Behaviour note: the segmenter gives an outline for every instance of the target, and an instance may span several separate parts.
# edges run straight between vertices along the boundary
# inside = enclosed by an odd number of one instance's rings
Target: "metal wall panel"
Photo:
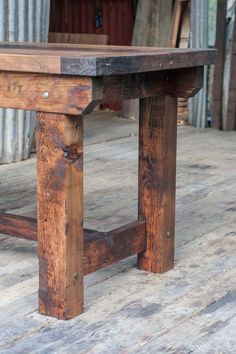
[[[48,33],[49,20],[50,0],[0,0],[0,41],[19,41],[32,42],[47,41]],[[30,153],[31,143],[33,138],[35,126],[35,113],[27,111],[8,109],[0,109],[0,163],[7,163],[16,162],[28,158]]]
[[[131,45],[134,22],[134,17],[132,4],[132,0],[51,0],[51,6],[50,29],[51,32],[80,33],[108,34],[109,38],[109,44],[118,45]]]
[[[193,48],[208,48],[208,1],[204,0],[191,0],[191,25],[190,46]],[[207,114],[208,84],[208,69],[205,65],[204,72],[204,81],[203,88],[193,98],[189,100],[189,105],[190,111],[189,120],[192,125],[198,128],[207,128]]]

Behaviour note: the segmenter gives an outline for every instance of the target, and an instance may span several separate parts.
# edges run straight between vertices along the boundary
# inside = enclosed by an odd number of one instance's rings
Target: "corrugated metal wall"
[[[190,46],[193,48],[208,48],[208,1],[204,0],[191,0],[191,27]],[[209,67],[205,66],[204,71],[204,80],[203,87],[190,101],[189,105],[190,109],[189,122],[194,126],[198,128],[207,128],[207,110],[208,88],[208,68]]]
[[[50,32],[83,33],[106,34],[109,36],[109,44],[118,45],[131,45],[134,22],[134,17],[132,4],[132,0],[51,0]]]
[[[50,0],[0,0],[0,41],[26,41],[33,42],[46,41],[48,36],[49,16],[49,10]],[[20,110],[6,109],[0,109],[0,163],[9,163],[19,161],[28,158],[35,125],[34,112]]]

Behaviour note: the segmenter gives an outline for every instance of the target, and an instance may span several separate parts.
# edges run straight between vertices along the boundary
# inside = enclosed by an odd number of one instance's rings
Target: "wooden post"
[[[211,128],[222,129],[222,117],[223,111],[222,113],[223,85],[225,57],[226,28],[227,29],[226,17],[227,11],[227,0],[218,0],[217,5],[217,14],[216,33],[216,37],[215,46],[218,50],[218,61],[214,68],[213,82],[212,91],[212,96],[211,109],[212,117]]]
[[[61,114],[43,113],[37,113],[37,129],[36,133],[37,147],[37,194],[38,208],[37,212],[38,226],[39,281],[39,309],[40,313],[56,317],[60,319],[69,319],[83,312],[83,129],[81,116],[69,116]]]
[[[138,254],[138,268],[156,273],[162,273],[173,268],[174,262],[174,241],[175,219],[175,191],[176,169],[176,143],[177,121],[177,98],[169,96],[163,96],[159,97],[140,99],[140,120],[139,143],[139,209],[138,207],[139,220],[146,220],[146,251]]]
[[[231,58],[231,63],[229,81],[229,89],[228,98],[227,113],[225,119],[223,119],[223,130],[227,130],[228,131],[232,130],[236,130],[236,65],[235,61],[236,53],[236,5],[235,7],[234,14],[233,35],[232,41]]]

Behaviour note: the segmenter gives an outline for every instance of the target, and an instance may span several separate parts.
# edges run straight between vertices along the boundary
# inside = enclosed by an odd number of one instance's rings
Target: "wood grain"
[[[160,97],[140,99],[139,155],[139,204],[138,208],[139,220],[146,220],[147,236],[147,242],[146,251],[138,255],[138,267],[147,271],[162,273],[173,268],[174,262],[174,244],[175,222],[175,187],[176,165],[176,143],[177,121],[177,99],[170,96],[164,96]]]
[[[102,76],[140,72],[155,71],[212,64],[216,62],[216,51],[208,49],[178,49],[174,48],[168,49],[137,47],[101,46],[90,45],[42,44],[2,43],[0,46],[0,70],[5,71],[44,73],[86,76]]]
[[[48,41],[50,43],[61,43],[80,44],[101,45],[107,45],[108,43],[108,35],[106,34],[101,34],[81,33],[74,33],[54,32],[49,32],[49,36]]]
[[[163,276],[149,274],[135,270],[135,256],[113,266],[85,277],[86,312],[81,317],[61,323],[52,318],[37,315],[36,293],[38,286],[36,243],[7,237],[2,235],[0,244],[1,280],[0,284],[1,352],[32,353],[32,347],[43,352],[106,352],[115,353],[122,342],[122,351],[135,352],[140,347],[140,352],[153,354],[171,351],[177,354],[195,352],[209,353],[213,350],[217,353],[229,353],[236,345],[235,329],[236,309],[234,300],[236,271],[235,212],[236,205],[235,194],[231,192],[236,190],[236,155],[231,152],[236,150],[235,132],[220,133],[212,129],[199,130],[190,126],[180,126],[178,130],[178,161],[176,239],[176,265],[174,269]],[[131,121],[123,122],[111,119],[111,113],[104,112],[85,119],[85,142],[87,149],[85,156],[85,168],[88,172],[85,185],[86,211],[86,225],[91,228],[97,226],[102,229],[108,225],[112,228],[135,218],[137,206],[135,177],[137,157],[137,122]],[[0,188],[0,209],[13,210],[18,213],[33,212],[35,203],[35,157],[19,163],[0,166],[1,183]],[[105,131],[104,127],[110,119],[109,129]],[[98,142],[102,142],[99,147],[99,154],[103,160],[98,159]],[[110,199],[111,193],[120,197]],[[136,136],[124,138],[133,132]],[[129,134],[124,134],[124,126]],[[102,131],[106,136],[99,136]],[[116,135],[109,136],[112,131]],[[125,182],[121,175],[126,176]]]
[[[55,113],[63,113],[73,115],[77,115],[89,111],[91,106],[92,101],[96,100],[96,97],[93,97],[93,85],[92,78],[86,77],[77,78],[75,77],[68,77],[56,75],[46,75],[9,72],[0,72],[0,107],[5,108],[12,108],[32,110]]]
[[[112,264],[139,252],[145,250],[146,244],[146,223],[142,221],[136,221],[108,232],[96,235],[96,232],[87,233],[85,245],[84,250],[84,274],[88,274]]]
[[[102,85],[102,102],[107,103],[114,101],[115,102],[119,101],[152,96],[163,94],[168,86],[168,71],[161,72],[156,72],[138,73],[126,75],[118,75],[106,76],[102,78],[101,87]]]
[[[1,47],[0,48],[0,70],[12,71],[21,72],[46,73],[55,74],[60,73],[60,68],[61,64],[60,62],[60,58],[51,55],[40,57],[36,54],[37,55],[30,54],[32,55],[22,54],[18,53],[18,55],[7,52],[8,53],[2,52]]]
[[[193,96],[202,88],[203,82],[203,73],[204,67],[195,67],[189,68],[177,69],[153,72],[131,74],[127,75],[121,75],[107,76],[103,77],[101,85],[102,85],[102,94],[96,94],[97,97],[102,95],[102,101],[106,102],[139,98],[151,97],[163,95],[169,95],[176,97],[188,98]],[[97,87],[99,86],[97,82]]]
[[[37,145],[37,209],[38,231],[39,277],[39,309],[40,313],[63,319],[69,319],[83,312],[83,125],[82,117],[73,118],[65,115],[37,113],[36,137]]]
[[[212,90],[211,111],[212,117],[211,128],[222,129],[222,113],[223,85],[224,70],[225,58],[226,32],[227,28],[227,21],[226,17],[227,13],[227,0],[217,0],[217,15],[215,45],[218,51],[218,61],[214,68],[213,81]]]
[[[200,66],[200,67],[187,68],[171,70],[168,73],[168,85],[165,90],[165,94],[173,97],[182,98],[188,98],[192,97],[202,88],[203,84],[204,71],[204,67]]]
[[[171,25],[170,45],[170,47],[174,47],[174,48],[179,46],[181,31],[182,24],[184,16],[185,11],[188,4],[189,0],[176,0],[174,3],[174,7],[172,16]]]
[[[233,32],[232,48],[231,57],[231,61],[230,74],[229,85],[228,104],[226,117],[226,121],[224,122],[223,123],[223,129],[228,131],[231,130],[236,130],[236,63],[235,59],[236,55],[236,21],[234,21]],[[236,18],[236,6],[234,11],[235,15],[234,18]]]
[[[151,53],[118,53],[106,57],[103,55],[97,56],[95,61],[92,57],[88,58],[66,57],[61,57],[61,73],[69,75],[97,76],[118,75],[129,73],[145,72],[167,70],[186,67],[191,67],[212,64],[216,63],[216,50],[210,50],[176,49],[172,49],[161,52]]]
[[[0,72],[0,107],[5,108],[10,108],[34,110],[52,113],[63,113],[73,115],[83,114],[91,112],[96,105],[100,102],[109,102],[135,98],[150,97],[164,94],[168,94],[179,97],[192,97],[202,86],[202,77],[203,67],[196,67],[192,68],[168,70],[158,72],[142,73],[138,73],[126,75],[120,75],[106,76],[102,78],[82,77],[72,77],[66,76],[25,73],[5,72]]]
[[[144,251],[146,246],[146,223],[143,221],[135,221],[128,224],[110,231],[106,232],[97,231],[88,229],[84,229],[83,270],[83,275],[89,274],[112,264],[130,256]],[[36,241],[37,239],[37,219],[31,218],[4,213],[0,215],[0,233]]]
[[[37,240],[37,224],[36,219],[31,218],[17,215],[14,215],[6,213],[0,213],[0,233],[7,235],[23,238],[30,240]]]

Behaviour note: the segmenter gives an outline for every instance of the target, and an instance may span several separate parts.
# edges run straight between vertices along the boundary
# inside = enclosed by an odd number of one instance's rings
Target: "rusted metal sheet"
[[[50,0],[0,0],[0,41],[20,41],[33,42],[46,41],[48,36],[49,16],[49,12]],[[33,138],[35,125],[34,112],[9,109],[0,109],[0,163],[7,163],[16,162],[28,158],[30,153],[31,143]]]
[[[118,45],[131,45],[132,37],[134,22],[134,18],[132,0],[95,0],[51,0],[50,32],[82,33],[107,34],[109,37],[109,44]]]

